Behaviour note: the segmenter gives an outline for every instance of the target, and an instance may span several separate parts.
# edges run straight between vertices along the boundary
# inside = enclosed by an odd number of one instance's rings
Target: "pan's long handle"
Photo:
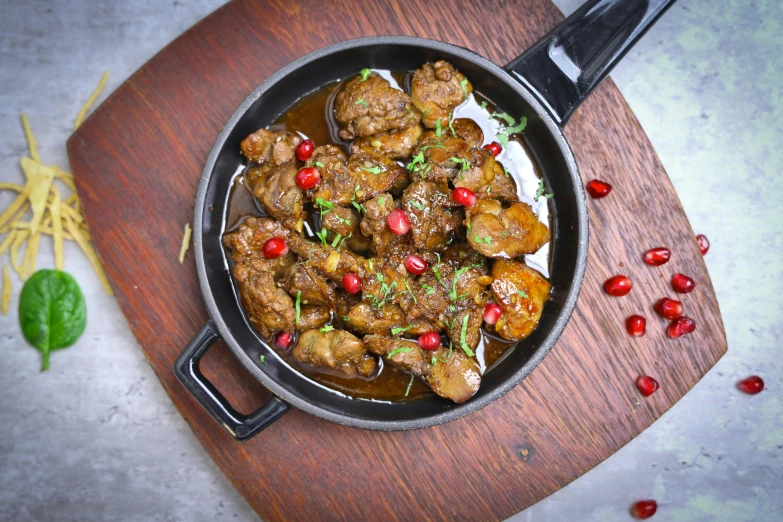
[[[562,127],[578,106],[613,67],[672,4],[676,0],[590,0],[526,51],[507,65],[506,69],[532,91]]]

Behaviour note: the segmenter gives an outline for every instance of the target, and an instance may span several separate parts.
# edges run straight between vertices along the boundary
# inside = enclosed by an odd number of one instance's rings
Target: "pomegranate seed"
[[[492,325],[496,324],[502,314],[503,310],[499,305],[493,303],[489,303],[485,306],[483,319],[487,324]]]
[[[420,275],[424,273],[427,269],[428,265],[427,261],[420,257],[415,255],[409,255],[406,259],[404,263],[407,270],[413,274]]]
[[[283,350],[288,350],[292,346],[294,338],[292,334],[284,331],[280,331],[273,336],[273,342],[278,349]]]
[[[410,221],[406,213],[400,209],[396,209],[389,214],[386,218],[386,222],[389,229],[395,234],[399,236],[405,235],[410,230]]]
[[[664,264],[668,262],[670,258],[670,249],[663,247],[658,247],[648,250],[644,255],[644,262],[649,265],[655,266],[659,266]]]
[[[632,506],[631,513],[635,518],[642,519],[647,519],[651,517],[656,513],[657,509],[657,502],[654,500],[643,500],[637,502]]]
[[[706,255],[710,247],[710,243],[707,237],[703,234],[699,234],[696,238],[700,250],[702,255]]]
[[[300,161],[307,161],[312,155],[315,148],[313,141],[309,139],[304,139],[296,148],[295,154]]]
[[[289,250],[285,239],[278,237],[274,237],[265,242],[262,247],[262,253],[266,259],[274,259],[286,255]]]
[[[646,320],[643,316],[637,315],[633,315],[628,317],[626,321],[626,327],[629,335],[636,337],[642,337],[646,332]]]
[[[671,283],[674,290],[679,293],[688,293],[692,291],[695,287],[695,283],[693,279],[689,277],[679,273],[675,273],[672,277]]]
[[[344,289],[350,294],[356,294],[361,291],[362,287],[362,283],[360,278],[357,274],[353,273],[346,273],[342,278],[341,282]]]
[[[598,199],[602,198],[606,196],[610,193],[612,189],[611,185],[598,179],[594,179],[586,185],[587,190],[594,199]]]
[[[497,156],[502,152],[502,148],[500,144],[496,142],[492,142],[482,147],[485,149],[491,152],[493,156]]]
[[[627,276],[617,275],[604,282],[604,288],[607,294],[614,296],[626,296],[631,290],[633,285],[631,280]]]
[[[758,376],[754,375],[740,381],[737,386],[743,392],[747,394],[754,395],[760,393],[764,388],[764,381]]]
[[[476,199],[475,193],[468,189],[463,187],[457,187],[452,192],[452,197],[454,201],[463,206],[468,207],[472,206],[476,203]]]
[[[686,316],[682,316],[673,321],[668,327],[667,332],[668,336],[673,339],[678,338],[684,334],[692,333],[697,328],[694,320]]]
[[[430,331],[419,336],[418,341],[419,346],[424,350],[434,350],[440,347],[441,343],[441,339],[439,334],[435,331]]]
[[[312,167],[304,167],[297,172],[295,179],[296,184],[303,190],[308,190],[314,187],[320,180],[320,174],[316,168]]]
[[[660,388],[659,383],[653,378],[647,375],[639,376],[636,382],[636,386],[643,396],[647,397],[651,395]]]
[[[682,302],[668,298],[662,298],[656,303],[654,308],[658,314],[667,319],[672,320],[680,318],[683,312]]]

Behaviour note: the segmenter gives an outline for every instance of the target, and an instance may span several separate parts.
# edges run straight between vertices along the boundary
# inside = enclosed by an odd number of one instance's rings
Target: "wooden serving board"
[[[264,520],[499,520],[516,513],[572,481],[626,444],[683,396],[728,349],[719,310],[706,268],[676,193],[645,134],[611,80],[606,80],[569,122],[566,131],[585,181],[598,177],[614,184],[614,193],[602,200],[589,200],[590,246],[587,272],[578,305],[561,339],[547,358],[522,384],[490,406],[448,425],[410,432],[385,433],[346,428],[294,410],[246,444],[235,443],[176,380],[171,365],[189,339],[206,322],[192,251],[181,266],[177,260],[184,224],[192,220],[195,192],[205,158],[224,123],[250,91],[281,66],[316,49],[349,38],[381,34],[412,35],[438,39],[469,48],[503,65],[557,24],[563,18],[550,0],[527,0],[518,2],[430,0],[380,2],[300,0],[278,0],[265,3],[238,0],[221,8],[177,39],[126,81],[69,139],[69,155],[85,215],[122,309],[147,358],[176,405],[210,455]],[[225,346],[216,345],[203,361],[205,373],[240,411],[250,412],[263,402],[268,393],[241,366]],[[695,333],[672,341],[665,336],[665,323],[651,309],[657,298],[674,295],[668,280],[678,270],[697,280],[696,290],[681,297],[687,313],[699,323]],[[603,281],[618,272],[632,276],[635,289],[624,298],[609,298],[602,290]],[[672,248],[672,260],[661,268],[648,267],[640,259],[645,249],[662,245]],[[649,319],[646,337],[632,339],[625,331],[625,317],[638,312]],[[644,399],[633,384],[641,372],[657,377],[662,389]]]

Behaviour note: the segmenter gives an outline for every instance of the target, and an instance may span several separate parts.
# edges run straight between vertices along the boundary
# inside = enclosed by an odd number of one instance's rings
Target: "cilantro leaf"
[[[326,166],[321,162],[318,161],[314,162],[315,167],[323,168]]]
[[[522,131],[526,128],[527,122],[527,118],[523,116],[520,120],[519,124],[515,126],[510,126],[504,131],[508,134],[511,134],[518,133]]]
[[[320,215],[323,216],[329,212],[334,208],[334,204],[331,202],[322,198],[318,197],[315,202],[321,208]]]
[[[368,103],[363,99],[359,99],[353,104],[355,105],[362,104],[367,110],[369,107]]]
[[[393,335],[397,335],[408,330],[413,327],[410,325],[404,328],[400,327],[395,327],[391,329],[391,334]]]
[[[377,175],[381,173],[382,171],[380,167],[376,165],[370,168],[362,167],[360,168],[363,170],[372,173],[372,174]]]
[[[335,329],[334,328],[332,325],[328,325],[319,329],[320,332],[322,333],[326,333],[331,331]]]
[[[441,123],[440,120],[436,120],[436,135],[437,137],[441,137],[442,133]]]
[[[526,299],[530,298],[529,297],[527,293],[521,290],[517,289],[517,293],[522,297]]]
[[[468,93],[467,86],[468,82],[467,78],[466,78],[459,82],[461,88],[462,88],[464,95],[464,99],[467,99],[468,95]]]
[[[469,317],[469,314],[466,313],[463,318],[460,336],[460,344],[464,352],[470,357],[476,356],[475,354],[470,348],[467,344],[466,339],[467,329]]]
[[[259,358],[261,363],[265,365],[267,364],[265,360],[265,355],[260,355]]]
[[[360,71],[361,77],[360,83],[366,80],[370,76],[371,72],[370,68],[365,68]]]
[[[423,211],[425,209],[425,205],[415,200],[412,199],[408,201],[412,206],[421,211]]]
[[[409,393],[411,388],[414,381],[414,376],[415,375],[411,374],[411,378],[406,390],[405,395],[405,397],[407,397]]]
[[[515,124],[515,119],[508,114],[504,112],[496,112],[489,116],[493,118],[504,121],[509,125],[512,126]]]
[[[295,320],[295,324],[300,324],[300,320],[301,310],[300,306],[301,300],[301,291],[298,291],[296,296],[295,307],[296,313]]]
[[[412,352],[412,348],[408,347],[397,347],[387,354],[387,359],[391,360],[394,355],[396,355],[400,353],[407,353]]]

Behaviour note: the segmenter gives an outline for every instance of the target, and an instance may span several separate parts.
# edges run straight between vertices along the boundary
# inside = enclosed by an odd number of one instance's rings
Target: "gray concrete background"
[[[514,517],[513,521],[564,520],[607,522],[629,520],[628,507],[637,498],[657,498],[660,508],[654,520],[699,521],[776,521],[783,518],[783,398],[781,377],[783,202],[781,137],[783,129],[783,58],[783,4],[777,0],[680,0],[611,74],[652,140],[675,185],[695,231],[709,236],[713,245],[706,259],[719,298],[729,341],[730,353],[671,411],[611,458],[564,489]],[[68,244],[65,268],[79,280],[87,298],[90,316],[86,333],[73,348],[53,354],[51,371],[39,373],[40,357],[21,337],[15,310],[21,283],[16,279],[12,314],[0,317],[0,355],[5,369],[0,398],[0,520],[171,521],[258,520],[255,515],[209,459],[171,403],[141,353],[113,299],[104,295],[84,256]],[[176,36],[222,4],[222,0],[105,2],[4,0],[0,14],[0,181],[22,181],[17,159],[26,151],[18,114],[26,110],[39,141],[42,159],[67,166],[65,143],[75,115],[105,69],[111,71],[107,94]],[[754,372],[764,377],[768,390],[754,398],[739,394],[734,382]],[[43,242],[40,266],[51,266],[50,245]],[[556,0],[566,14],[580,5],[580,0]],[[11,196],[3,192],[0,201],[5,207]]]

